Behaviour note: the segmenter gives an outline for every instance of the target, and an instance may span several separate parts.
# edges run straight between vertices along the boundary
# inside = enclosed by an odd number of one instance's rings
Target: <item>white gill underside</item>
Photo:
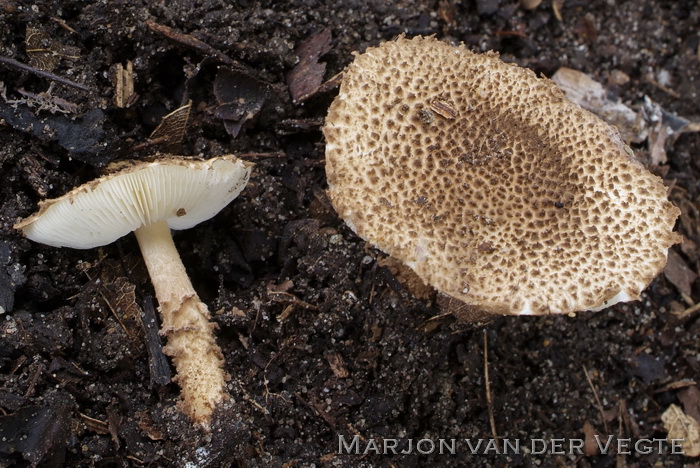
[[[212,217],[238,195],[247,183],[250,172],[250,165],[231,156],[216,158],[205,162],[194,161],[183,164],[181,158],[176,164],[165,161],[154,162],[139,170],[121,172],[105,177],[98,183],[87,184],[56,200],[48,202],[43,212],[21,228],[26,236],[32,240],[53,246],[86,249],[108,244],[142,226],[165,220],[171,229],[186,229]]]

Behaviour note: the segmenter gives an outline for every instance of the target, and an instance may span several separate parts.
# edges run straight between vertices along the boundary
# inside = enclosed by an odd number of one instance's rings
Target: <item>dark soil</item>
[[[500,318],[485,326],[466,325],[411,296],[379,261],[385,256],[354,235],[334,213],[325,194],[324,143],[319,126],[336,91],[329,85],[295,105],[286,76],[298,63],[296,47],[315,36],[327,81],[352,60],[351,54],[406,32],[462,41],[477,51],[498,50],[502,57],[550,77],[562,65],[588,73],[635,109],[646,96],[669,111],[690,119],[700,118],[700,10],[695,2],[648,0],[546,1],[529,12],[512,0],[414,1],[234,1],[36,1],[0,0],[0,56],[30,64],[25,45],[26,26],[38,29],[47,56],[58,57],[54,75],[86,86],[87,91],[0,62],[6,97],[0,99],[0,413],[0,465],[9,466],[253,466],[691,466],[695,459],[667,453],[563,455],[471,455],[463,440],[498,437],[514,439],[580,439],[593,433],[633,439],[667,437],[660,416],[672,403],[698,418],[699,313],[685,311],[700,299],[698,238],[700,134],[685,133],[670,147],[668,164],[655,168],[672,187],[671,197],[685,212],[679,228],[688,240],[674,249],[676,269],[686,265],[685,283],[658,276],[640,301],[573,317]],[[34,211],[39,200],[60,195],[99,174],[109,161],[145,158],[163,148],[145,143],[162,116],[192,99],[192,115],[179,153],[206,156],[246,152],[257,164],[250,183],[240,197],[213,219],[174,237],[197,291],[213,312],[218,342],[224,351],[232,400],[219,411],[211,435],[200,434],[177,410],[178,388],[156,364],[159,350],[149,353],[145,343],[154,343],[154,328],[144,326],[143,314],[152,313],[152,290],[133,235],[105,247],[84,251],[50,248],[26,240],[11,226]],[[338,454],[338,436],[377,439],[426,439],[458,439],[456,454]],[[136,95],[127,108],[115,106],[113,77],[117,65],[133,61]],[[216,105],[228,102],[219,93],[245,81],[246,112]],[[485,341],[492,403],[486,398]],[[321,31],[330,30],[330,46],[323,48]],[[634,149],[644,158],[646,144]]]

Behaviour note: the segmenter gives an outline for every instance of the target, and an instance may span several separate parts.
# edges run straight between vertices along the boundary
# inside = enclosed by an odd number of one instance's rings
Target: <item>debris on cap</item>
[[[668,248],[682,239],[672,230],[680,211],[668,201],[662,180],[648,172],[634,157],[613,127],[564,98],[563,93],[548,79],[538,79],[532,71],[502,62],[495,53],[475,54],[462,45],[455,47],[431,37],[399,38],[356,56],[346,71],[340,91],[329,110],[323,130],[326,140],[326,167],[330,197],[337,212],[358,235],[411,267],[421,278],[441,292],[487,312],[502,314],[553,314],[598,309],[620,301],[635,300],[666,263]]]

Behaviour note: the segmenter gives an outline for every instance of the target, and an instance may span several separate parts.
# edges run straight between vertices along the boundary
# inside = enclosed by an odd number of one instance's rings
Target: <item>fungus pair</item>
[[[161,333],[168,338],[163,352],[173,358],[177,373],[176,379],[182,391],[181,409],[195,422],[207,428],[215,407],[227,396],[225,388],[226,375],[223,369],[223,355],[213,336],[214,324],[209,321],[210,315],[206,305],[200,300],[192,285],[173,242],[170,229],[187,229],[212,217],[237,197],[247,183],[253,165],[230,155],[203,161],[180,157],[163,157],[153,162],[138,162],[127,168],[81,186],[59,198],[42,202],[38,212],[15,225],[30,239],[52,246],[86,249],[108,244],[129,233],[134,231],[155,290],[162,319]]]
[[[326,140],[326,167],[331,203],[354,232],[386,253],[404,262],[424,281],[442,293],[487,313],[524,315],[556,314],[599,309],[620,301],[635,300],[665,264],[669,247],[682,239],[672,230],[680,211],[668,201],[663,181],[649,172],[632,157],[616,129],[564,98],[563,94],[549,79],[538,79],[532,71],[500,61],[496,53],[475,54],[462,45],[455,47],[430,37],[400,38],[359,54],[345,72],[339,94],[330,107],[323,130]]]
[[[551,81],[537,78],[532,71],[501,62],[496,53],[478,54],[429,38],[398,39],[358,55],[345,73],[339,94],[330,108],[325,124],[327,176],[332,203],[346,223],[360,236],[413,269],[421,279],[449,297],[492,314],[548,314],[600,309],[619,301],[634,300],[665,265],[668,248],[682,239],[672,229],[680,211],[667,200],[664,184],[637,162],[614,128],[567,100]],[[31,239],[58,247],[89,248],[109,243],[134,229],[156,291],[168,342],[164,351],[174,359],[183,396],[183,409],[193,420],[206,426],[216,405],[226,396],[222,354],[213,337],[208,310],[197,296],[176,251],[169,230],[189,228],[217,213],[240,193],[247,182],[252,166],[228,155],[201,162],[173,157],[129,168],[73,190],[61,198],[43,203],[38,213],[15,225]]]

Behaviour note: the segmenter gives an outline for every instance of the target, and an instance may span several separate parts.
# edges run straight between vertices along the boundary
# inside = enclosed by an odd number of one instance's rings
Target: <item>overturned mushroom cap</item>
[[[56,247],[67,247],[86,249],[108,244],[142,226],[166,220],[171,229],[187,229],[214,216],[239,194],[247,183],[252,165],[231,155],[227,155],[203,161],[182,157],[166,156],[152,162],[137,162],[124,169],[87,183],[59,198],[42,202],[39,212],[21,221],[14,227],[22,230],[29,239]]]
[[[636,299],[666,263],[668,248],[681,239],[672,229],[680,211],[667,200],[664,184],[637,162],[614,128],[569,101],[549,79],[538,79],[532,71],[502,62],[495,53],[479,54],[429,38],[399,38],[357,56],[345,73],[338,98],[332,104],[325,123],[327,177],[332,203],[343,219],[361,237],[410,266],[425,281],[443,293],[488,312],[508,314],[568,313],[604,307],[615,302]]]

